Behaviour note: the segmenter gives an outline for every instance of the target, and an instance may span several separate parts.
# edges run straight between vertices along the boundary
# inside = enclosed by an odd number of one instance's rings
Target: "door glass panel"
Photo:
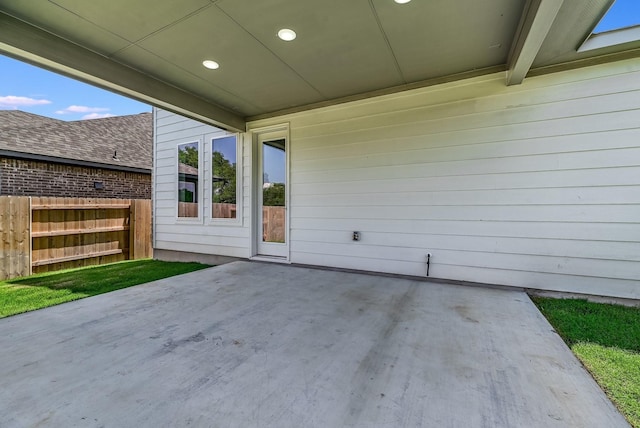
[[[285,243],[285,232],[286,228],[285,221],[286,217],[285,213],[286,193],[286,162],[285,139],[277,139],[279,140],[264,141],[262,144],[262,169],[263,173],[262,182],[262,242]]]

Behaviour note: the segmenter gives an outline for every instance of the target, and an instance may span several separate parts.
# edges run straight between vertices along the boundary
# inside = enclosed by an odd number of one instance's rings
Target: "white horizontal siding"
[[[324,181],[320,181],[319,174],[314,181],[292,183],[292,188],[295,193],[304,194],[311,194],[329,185],[334,184],[332,191],[336,193],[387,192],[395,192],[401,184],[403,191],[463,191],[492,189],[497,190],[562,188],[558,186],[579,188],[584,187],[588,188],[612,186],[635,186],[640,185],[640,176],[638,176],[636,167],[599,167],[568,170],[498,173],[430,176],[431,170],[424,169],[421,177],[403,178],[394,177],[363,179],[353,179],[349,181],[339,180],[332,174],[326,174]],[[339,186],[335,186],[335,182],[339,182]]]
[[[432,253],[431,275],[435,277],[547,289],[640,298],[640,60],[636,59],[527,79],[521,86],[505,87],[503,73],[254,122],[252,128],[289,122],[291,137],[291,262],[424,276],[426,253]],[[361,242],[350,241],[353,230],[361,231]]]
[[[293,218],[291,223],[294,230],[321,231],[350,232],[356,230],[365,233],[382,231],[389,234],[412,234],[434,236],[478,236],[490,238],[502,237],[553,239],[593,241],[638,242],[638,227],[636,223],[599,223],[569,222],[536,222],[534,226],[529,222],[521,221],[514,222],[496,221],[464,221],[442,220],[412,220],[390,219],[377,220],[357,219],[352,220],[319,218]]]
[[[581,239],[570,240],[566,239],[529,237],[515,237],[452,235],[430,234],[429,241],[425,242],[421,234],[411,233],[366,232],[366,238],[359,242],[345,242],[345,238],[351,238],[347,231],[325,231],[312,230],[297,232],[296,241],[314,244],[340,244],[350,246],[358,245],[363,246],[382,246],[392,248],[412,248],[423,249],[426,244],[431,251],[442,250],[484,252],[488,250],[498,254],[538,255],[543,254],[556,257],[583,258],[598,260],[616,260],[640,262],[640,242],[601,241]]]
[[[184,240],[172,242],[166,241],[158,241],[155,248],[159,249],[186,252],[206,254],[223,255],[230,257],[247,258],[246,249],[244,248],[221,247],[208,243],[205,244],[189,242],[184,242]]]
[[[154,152],[154,219],[155,223],[154,232],[155,247],[161,249],[203,253],[245,258],[250,256],[250,233],[248,217],[250,215],[249,200],[242,196],[249,193],[249,178],[243,179],[243,194],[239,195],[240,203],[245,205],[242,210],[243,217],[238,223],[210,222],[211,188],[206,179],[206,173],[210,168],[210,141],[204,140],[205,136],[227,135],[226,131],[159,109],[155,109],[155,134],[156,144]],[[199,154],[203,157],[203,172],[201,177],[204,181],[201,203],[202,219],[177,219],[177,181],[176,172],[178,144],[201,140],[206,141]],[[243,174],[247,169],[243,165]]]

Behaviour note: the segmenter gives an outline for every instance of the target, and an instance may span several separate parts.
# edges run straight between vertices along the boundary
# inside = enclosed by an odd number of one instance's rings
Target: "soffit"
[[[97,27],[102,28],[131,42],[138,41],[173,24],[178,20],[196,13],[200,10],[211,5],[210,0],[190,0],[168,1],[138,0],[116,0],[100,1],[98,8],[95,1],[79,0],[48,0],[52,3],[67,11],[92,23]]]
[[[251,0],[222,0],[216,5],[254,37],[262,42],[265,48],[289,67],[324,99],[334,98],[396,85],[404,83],[391,51],[387,44],[368,0],[324,0],[320,2],[279,0],[266,0],[258,2]],[[298,40],[286,43],[275,37],[278,29],[283,27],[292,29],[298,33]]]
[[[337,102],[345,97],[362,96],[416,86],[434,79],[497,66],[504,66],[527,0],[416,0],[401,6],[390,0],[187,0],[175,1],[163,0],[110,1],[62,0],[40,1],[0,0],[0,11],[101,55],[105,58],[186,92],[199,99],[233,112],[239,117],[273,114],[284,109],[303,109],[321,103]],[[606,10],[611,0],[565,0],[534,62],[534,68],[569,61],[599,52],[577,54],[576,49]],[[298,40],[286,43],[276,37],[277,29],[290,27],[298,33]],[[201,66],[204,59],[212,59],[220,63],[220,70],[210,71]]]
[[[79,43],[88,49],[101,54],[108,55],[127,46],[131,43],[114,32],[98,26],[84,18],[47,1],[0,0],[0,10],[8,14],[59,36],[64,39]]]
[[[180,66],[136,45],[132,45],[118,53],[112,57],[119,62],[130,64],[136,62],[137,69],[148,75],[153,76],[165,82],[171,82],[176,86],[178,81],[180,88],[204,98],[209,94],[215,94],[215,103],[227,106],[232,110],[247,115],[255,114],[261,110],[252,103],[230,92],[208,79],[203,79],[185,67]]]
[[[216,7],[210,7],[144,39],[136,45],[175,65],[186,69],[206,83],[210,83],[233,94],[237,97],[248,101],[262,109],[278,109],[307,102],[314,102],[320,100],[320,95],[289,67],[225,14]],[[202,67],[202,60],[212,58],[220,64],[220,69],[213,71]],[[211,98],[216,99],[218,94],[216,91]]]
[[[373,0],[374,4],[384,32],[387,36],[406,82],[409,83],[502,64],[506,63],[508,53],[526,1],[515,0],[467,1],[434,0],[428,1],[415,1],[409,4],[412,7],[399,7],[393,1],[383,0]]]

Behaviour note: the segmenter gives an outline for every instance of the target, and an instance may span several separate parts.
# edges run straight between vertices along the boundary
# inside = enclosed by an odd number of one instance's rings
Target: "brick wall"
[[[138,199],[151,199],[151,174],[107,170],[98,168],[66,165],[38,161],[4,158],[0,157],[0,195],[31,196],[88,197]],[[104,190],[95,189],[94,182],[102,182]]]

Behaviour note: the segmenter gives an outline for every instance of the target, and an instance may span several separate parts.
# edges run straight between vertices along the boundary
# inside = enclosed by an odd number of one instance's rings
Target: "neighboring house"
[[[471,0],[395,2],[391,0],[320,2],[281,1],[275,2],[158,2],[153,11],[137,1],[108,6],[99,2],[44,2],[35,8],[25,1],[0,6],[0,50],[142,99],[156,106],[154,121],[154,256],[210,259],[222,256],[419,276],[435,278],[640,299],[640,25],[597,34],[593,30],[614,2],[608,0]],[[295,29],[299,36],[279,39],[280,25]],[[194,170],[179,172],[183,157]]]
[[[148,113],[99,119],[66,122],[16,110],[0,110],[0,195],[54,196],[61,197],[83,197],[149,199],[151,195],[152,135],[152,115]]]

